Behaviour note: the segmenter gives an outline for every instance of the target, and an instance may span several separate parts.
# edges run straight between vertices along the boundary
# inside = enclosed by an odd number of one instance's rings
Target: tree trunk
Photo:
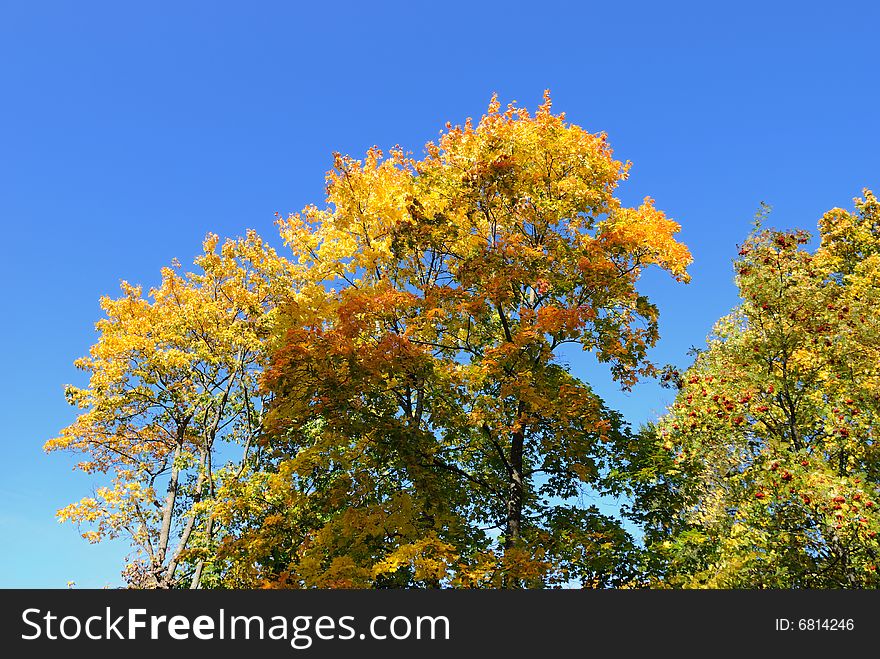
[[[209,447],[206,452],[204,460],[208,483],[208,492],[209,500],[213,501],[215,497],[215,492],[212,463],[212,455]],[[190,584],[190,589],[198,589],[205,562],[204,557],[198,560],[195,571]],[[213,516],[213,511],[209,511],[207,517],[205,532],[205,540],[208,551],[211,545],[214,521]],[[247,446],[245,452],[247,451]]]
[[[509,460],[510,468],[510,479],[508,485],[507,518],[505,541],[505,550],[518,545],[521,537],[522,512],[523,504],[523,481],[522,479],[524,434],[521,430],[513,433]]]
[[[525,422],[523,418],[524,405],[520,402],[518,409],[516,426],[511,438],[511,443],[508,461],[509,475],[507,505],[507,515],[504,546],[505,552],[519,545],[522,537],[522,520],[524,492],[523,477],[523,462],[525,431]],[[518,582],[505,576],[503,584],[505,588],[518,587]]]
[[[199,559],[197,563],[196,568],[191,581],[190,589],[198,589],[200,586],[200,581],[205,562],[205,559]],[[206,525],[206,539],[209,549],[213,530],[213,515],[209,514]]]
[[[162,588],[167,579],[165,561],[170,539],[170,533],[177,494],[179,473],[178,463],[182,450],[182,439],[176,445],[173,453],[171,471],[164,504],[162,510],[162,523],[152,570],[158,586]],[[182,436],[182,432],[178,433]]]

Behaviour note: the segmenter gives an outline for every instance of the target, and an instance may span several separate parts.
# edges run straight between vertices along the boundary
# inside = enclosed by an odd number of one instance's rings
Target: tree
[[[878,405],[880,329],[876,313],[880,295],[880,203],[867,189],[852,212],[833,208],[819,222],[820,246],[814,251],[808,250],[810,236],[802,231],[779,231],[758,227],[741,248],[735,267],[741,302],[732,314],[718,321],[706,348],[683,375],[675,403],[659,424],[656,447],[669,454],[661,473],[666,485],[640,502],[643,515],[659,492],[677,503],[675,511],[649,543],[649,549],[668,558],[669,577],[672,584],[705,587],[877,587],[878,540]]]
[[[144,297],[141,288],[122,281],[122,298],[100,300],[105,316],[96,326],[100,335],[89,356],[76,361],[77,366],[90,374],[86,388],[66,387],[67,401],[83,411],[57,438],[45,443],[46,451],[64,450],[85,454],[78,468],[88,473],[107,474],[111,483],[57,513],[59,518],[92,527],[82,535],[94,543],[106,537],[128,536],[137,552],[124,571],[131,586],[168,588],[183,585],[199,586],[210,567],[219,532],[212,510],[217,487],[243,476],[261,427],[267,395],[259,390],[257,380],[265,358],[265,339],[278,303],[293,287],[289,265],[251,231],[244,240],[220,242],[213,234],[204,242],[204,253],[195,260],[198,273],[182,273],[179,264],[162,270],[161,284]],[[236,445],[239,454],[229,465],[222,465]]]
[[[300,287],[279,314],[264,383],[273,396],[265,445],[272,460],[225,496],[221,509],[232,532],[221,550],[232,585],[341,586],[437,585],[539,587],[575,581],[588,586],[620,585],[634,578],[629,567],[636,546],[617,520],[576,504],[583,491],[611,491],[607,449],[627,430],[621,419],[559,361],[562,346],[573,343],[595,354],[625,388],[655,371],[646,354],[658,338],[657,309],[636,288],[641,272],[654,264],[682,281],[691,255],[674,237],[680,229],[647,199],[639,208],[625,208],[613,194],[630,167],[614,159],[604,134],[594,135],[552,113],[549,95],[534,115],[512,105],[503,111],[495,98],[478,125],[450,126],[419,161],[396,149],[387,156],[374,147],[362,162],[338,154],[327,180],[327,208],[309,207],[281,222],[282,234],[294,254]]]

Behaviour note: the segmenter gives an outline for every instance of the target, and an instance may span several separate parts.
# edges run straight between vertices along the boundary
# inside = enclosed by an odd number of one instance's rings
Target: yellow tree
[[[835,208],[824,215],[819,225],[821,244],[814,252],[806,247],[810,238],[805,232],[759,229],[741,246],[736,271],[742,304],[717,324],[707,346],[681,378],[677,401],[658,426],[660,449],[669,455],[661,475],[670,479],[678,506],[676,521],[648,548],[668,556],[672,584],[707,587],[877,587],[880,463],[878,450],[880,333],[876,312],[880,297],[880,202],[866,189],[864,199],[857,199],[855,212]]]
[[[654,371],[646,352],[658,340],[657,310],[636,288],[643,269],[656,265],[682,281],[691,255],[674,237],[680,228],[648,199],[638,208],[624,208],[614,193],[630,166],[614,159],[604,134],[592,134],[553,113],[548,95],[534,114],[512,105],[503,110],[494,98],[482,120],[447,129],[421,160],[394,149],[387,158],[374,147],[362,161],[338,155],[328,177],[326,209],[310,207],[282,222],[282,234],[294,253],[302,286],[279,318],[266,385],[274,394],[271,444],[278,450],[285,478],[265,474],[252,497],[268,503],[259,507],[232,496],[224,512],[243,529],[225,548],[240,584],[372,586],[385,584],[543,586],[576,580],[585,585],[613,585],[626,579],[626,556],[634,544],[616,521],[574,503],[582,488],[608,489],[605,441],[624,430],[590,388],[558,361],[559,348],[572,342],[593,353],[625,388]],[[257,513],[258,525],[242,521]],[[279,552],[281,540],[294,548]]]
[[[194,272],[183,272],[178,263],[162,270],[161,284],[144,296],[140,287],[123,282],[121,298],[100,300],[105,316],[97,323],[98,341],[76,365],[90,375],[87,387],[66,387],[67,400],[82,411],[75,421],[45,445],[47,451],[63,450],[84,454],[78,468],[88,473],[105,474],[110,480],[90,496],[59,511],[58,516],[90,528],[82,535],[94,543],[106,537],[128,536],[138,553],[125,569],[131,586],[167,588],[182,585],[200,586],[218,534],[212,509],[216,488],[243,475],[261,426],[266,398],[257,388],[265,357],[264,340],[279,302],[292,286],[290,265],[251,231],[244,239],[219,244],[218,236],[208,235]]]

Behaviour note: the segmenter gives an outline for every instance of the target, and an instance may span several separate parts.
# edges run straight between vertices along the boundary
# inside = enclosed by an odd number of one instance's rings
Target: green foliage
[[[876,312],[880,299],[880,204],[868,190],[853,213],[837,208],[825,214],[820,223],[820,247],[810,252],[808,233],[757,228],[740,249],[736,269],[742,304],[717,324],[706,348],[680,378],[680,390],[673,406],[654,431],[644,434],[656,451],[648,460],[662,466],[656,487],[645,487],[640,476],[636,513],[647,525],[648,550],[663,557],[670,584],[693,587],[789,588],[876,587],[878,542],[878,413],[880,326]],[[672,506],[673,513],[658,513],[663,506]]]

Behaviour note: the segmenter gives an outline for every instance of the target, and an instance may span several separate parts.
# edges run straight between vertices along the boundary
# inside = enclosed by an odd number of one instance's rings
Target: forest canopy
[[[853,211],[831,209],[819,223],[820,247],[810,251],[808,233],[757,227],[741,247],[734,269],[741,302],[715,329],[689,369],[653,364],[649,352],[659,338],[659,310],[640,289],[640,276],[654,268],[685,284],[692,255],[676,237],[681,227],[649,199],[627,208],[616,195],[631,165],[615,159],[605,133],[593,134],[553,112],[549,92],[534,113],[493,99],[481,120],[447,128],[417,158],[401,149],[370,149],[361,160],[335,153],[323,204],[277,220],[282,250],[251,231],[237,240],[209,235],[191,270],[173,262],[149,292],[123,281],[120,298],[102,297],[97,343],[75,364],[89,376],[86,386],[65,389],[79,416],[44,448],[80,454],[78,468],[102,480],[94,495],[66,506],[57,515],[80,525],[87,541],[126,537],[134,550],[122,569],[128,586],[139,588],[479,588],[876,587],[878,453],[875,441],[877,398],[880,205],[867,189]],[[659,378],[677,392],[664,417],[636,430],[560,358],[567,345],[580,346],[626,390],[644,378]],[[627,501],[614,515],[590,503],[605,494]]]

